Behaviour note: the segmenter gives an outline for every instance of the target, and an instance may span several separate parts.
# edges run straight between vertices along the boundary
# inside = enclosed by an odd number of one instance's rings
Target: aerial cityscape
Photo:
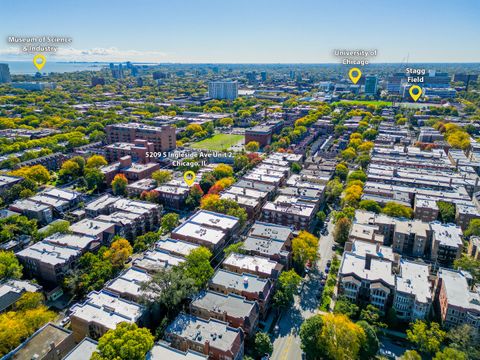
[[[5,0],[1,6],[0,41],[0,360],[253,360],[369,360],[480,360],[480,46],[480,4],[472,0],[392,3],[388,11],[380,0],[372,0],[370,6],[354,0],[341,0],[341,7],[311,0],[242,2],[194,1],[83,2],[48,0],[42,2]]]

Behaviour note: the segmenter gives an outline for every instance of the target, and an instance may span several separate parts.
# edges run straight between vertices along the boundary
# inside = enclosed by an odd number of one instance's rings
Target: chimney
[[[210,340],[206,340],[204,344],[204,353],[205,355],[209,355],[210,346],[209,341]]]
[[[124,156],[119,159],[121,167],[123,168],[130,167],[132,164],[132,160],[131,156]]]

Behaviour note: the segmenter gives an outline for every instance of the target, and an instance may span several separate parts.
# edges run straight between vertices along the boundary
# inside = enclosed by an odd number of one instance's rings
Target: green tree
[[[361,310],[360,316],[360,320],[363,320],[374,327],[377,332],[380,328],[385,328],[386,326],[381,320],[382,315],[381,314],[380,310],[374,306],[370,304],[368,304],[366,308]]]
[[[277,290],[274,296],[274,301],[277,306],[281,307],[286,308],[292,304],[294,300],[294,296],[302,280],[300,276],[293,270],[289,270],[281,273],[278,279],[278,284]]]
[[[179,223],[179,215],[175,213],[168,213],[162,217],[161,224],[162,230],[163,228],[165,232],[171,232]]]
[[[111,184],[112,186],[113,193],[116,195],[125,195],[126,193],[126,188],[128,184],[128,180],[126,178],[124,174],[116,174]]]
[[[407,350],[400,358],[400,360],[422,360],[421,356],[414,350]]]
[[[108,163],[104,157],[100,155],[92,155],[92,156],[88,158],[85,166],[88,168],[99,168],[108,164]]]
[[[323,353],[323,347],[322,349],[320,338],[323,325],[323,320],[321,315],[315,315],[306,319],[302,324],[300,330],[301,347],[308,359],[319,359]]]
[[[259,142],[253,141],[251,141],[245,145],[245,149],[250,152],[256,152],[260,149],[260,145]]]
[[[246,167],[249,164],[249,160],[247,156],[243,154],[236,154],[234,158],[234,169],[235,171],[239,171]]]
[[[298,163],[297,162],[293,162],[291,165],[291,172],[295,174],[301,173],[299,172],[302,170],[302,166]]]
[[[292,240],[292,246],[293,258],[294,262],[298,265],[302,271],[307,262],[314,263],[318,257],[318,245],[319,239],[305,230],[302,230],[297,237]]]
[[[381,212],[382,208],[380,206],[376,201],[372,200],[363,200],[359,202],[359,208],[364,210],[371,211],[377,213],[377,214]]]
[[[350,319],[354,319],[358,317],[359,311],[359,307],[354,303],[349,300],[344,296],[340,296],[335,303],[334,312],[334,313],[339,314],[343,314],[349,317]]]
[[[341,244],[345,243],[348,239],[349,234],[351,225],[351,220],[345,217],[342,217],[336,222],[333,234],[335,241]]]
[[[150,304],[158,304],[165,309],[168,315],[172,316],[176,315],[183,300],[194,295],[198,290],[194,279],[189,276],[185,276],[184,272],[178,266],[171,269],[160,268],[154,273],[152,275],[150,280],[141,284],[141,288],[144,292],[144,294],[149,294],[143,296],[143,301],[144,301]]]
[[[472,275],[474,282],[475,283],[476,283],[480,282],[480,260],[476,260],[476,259],[464,254],[460,257],[461,258],[455,260],[454,263],[454,267],[457,269],[462,269],[467,271]]]
[[[244,249],[242,248],[244,244],[244,242],[238,242],[236,243],[228,245],[230,246],[225,247],[223,251],[226,259],[231,253],[245,254],[246,253]]]
[[[395,202],[387,202],[382,211],[385,214],[394,217],[399,217],[412,218],[413,214],[413,210],[409,207],[400,204]]]
[[[154,337],[147,328],[139,328],[135,323],[120,322],[114,330],[107,331],[98,341],[97,351],[93,353],[91,360],[144,360],[148,351],[154,346]]]
[[[273,345],[270,338],[268,334],[263,332],[257,332],[255,336],[254,346],[255,348],[255,353],[260,357],[266,354],[270,355],[273,351]]]
[[[364,171],[360,169],[361,170],[356,170],[352,172],[348,175],[348,182],[355,180],[359,180],[363,182],[365,182],[367,178],[367,176]]]
[[[184,270],[184,275],[192,279],[193,279],[197,288],[203,288],[213,275],[214,271],[210,263],[210,258],[212,257],[212,253],[206,247],[201,247],[193,250],[185,257],[186,261],[179,266]]]
[[[366,340],[365,344],[361,347],[360,354],[360,359],[374,359],[379,350],[380,343],[376,334],[375,328],[365,321],[362,320],[355,323],[359,326],[364,330],[366,336]]]
[[[439,209],[439,220],[444,223],[454,223],[455,221],[455,204],[450,203],[442,201],[437,201],[437,205]]]
[[[480,339],[476,330],[471,326],[467,324],[463,324],[450,329],[447,334],[448,345],[449,349],[450,347],[468,354],[469,358],[473,360],[477,360],[480,359]]]
[[[347,161],[351,161],[351,160],[355,159],[356,155],[355,149],[351,148],[353,147],[348,147],[348,148],[343,151],[342,151],[341,155],[343,160]]]
[[[152,173],[152,178],[156,181],[157,185],[160,185],[168,182],[173,179],[171,171],[166,170],[158,170]]]
[[[88,189],[92,190],[101,188],[105,180],[105,175],[98,169],[93,167],[91,168],[86,167],[85,172],[85,176],[84,174],[85,179]]]
[[[201,199],[204,194],[203,190],[202,189],[199,184],[194,184],[190,189],[189,194],[185,202],[186,205],[190,208],[194,208],[200,205],[200,203]]]
[[[469,357],[465,353],[453,348],[446,347],[441,351],[437,352],[433,359],[434,360],[468,360]]]
[[[13,252],[0,250],[0,280],[11,279],[17,279],[21,278],[23,268],[18,261],[18,260]]]
[[[60,233],[64,234],[71,233],[70,228],[70,222],[66,220],[58,220],[46,227],[46,230],[39,232],[39,236],[42,240],[43,239],[52,235],[56,233]]]
[[[247,218],[247,214],[245,209],[241,207],[238,203],[231,199],[220,199],[219,195],[214,194],[210,194],[205,196],[201,199],[200,208],[206,210],[212,211],[236,217],[238,218],[241,225],[245,224]]]
[[[23,311],[37,308],[42,305],[44,301],[44,297],[42,293],[38,292],[25,292],[15,304],[14,307],[16,311]]]
[[[339,177],[342,180],[346,180],[349,172],[348,167],[344,164],[346,163],[338,163],[335,169],[335,175]]]
[[[433,321],[429,326],[425,321],[417,320],[411,324],[411,328],[407,330],[407,339],[411,342],[416,345],[420,352],[427,354],[434,354],[440,350],[440,347],[446,337],[446,333],[441,328],[439,324]]]
[[[343,191],[343,184],[339,181],[338,177],[334,179],[327,182],[325,192],[326,192],[327,200],[329,201],[333,201],[339,198]]]
[[[322,226],[324,225],[326,218],[327,217],[324,211],[321,210],[316,213],[316,217],[319,222],[319,225]]]
[[[469,237],[473,235],[478,236],[480,236],[480,219],[474,219],[470,220],[468,227],[465,231],[465,236]]]

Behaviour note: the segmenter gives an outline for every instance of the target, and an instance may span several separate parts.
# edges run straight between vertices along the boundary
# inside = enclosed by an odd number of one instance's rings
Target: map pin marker
[[[45,66],[46,62],[46,58],[45,56],[41,54],[34,55],[33,62],[35,66],[38,70],[39,72]]]

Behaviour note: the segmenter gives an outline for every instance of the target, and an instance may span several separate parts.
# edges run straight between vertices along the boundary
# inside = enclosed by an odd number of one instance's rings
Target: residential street
[[[332,234],[334,225],[331,220],[328,224],[328,234],[320,237],[318,252],[319,250],[320,258],[317,262],[315,270],[305,277],[306,282],[300,295],[295,296],[295,304],[288,311],[283,314],[278,322],[278,331],[274,336],[274,349],[271,359],[278,360],[302,359],[302,353],[299,334],[300,327],[304,320],[314,315],[317,311],[319,301],[318,296],[320,289],[320,272],[323,272],[327,263],[332,257],[334,253],[332,246],[334,242]]]

